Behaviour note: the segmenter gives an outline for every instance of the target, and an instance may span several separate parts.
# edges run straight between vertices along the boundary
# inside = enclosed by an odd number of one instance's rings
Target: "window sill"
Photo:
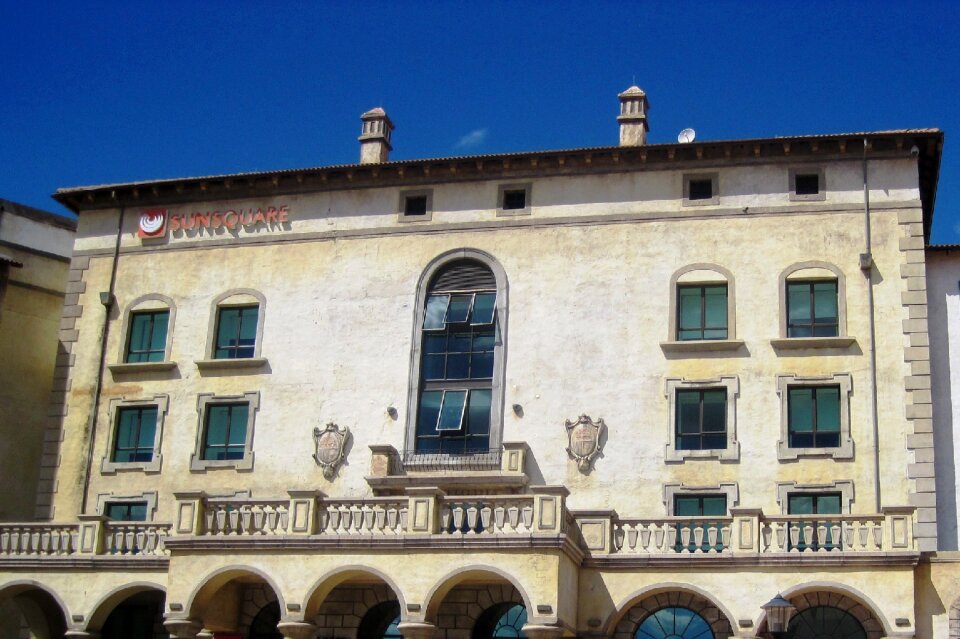
[[[660,346],[663,351],[669,353],[708,352],[733,351],[737,350],[744,346],[744,340],[690,340],[688,341],[672,341],[660,342]]]
[[[840,336],[838,337],[813,337],[791,338],[779,338],[771,340],[771,344],[775,349],[782,350],[825,349],[837,349],[850,347],[856,343],[856,337]]]
[[[852,459],[854,455],[853,450],[853,441],[850,439],[845,439],[840,446],[834,447],[808,448],[793,448],[785,446],[782,441],[778,442],[778,461],[795,461],[801,458],[811,457],[812,458],[830,458],[838,460],[843,460]]]
[[[254,462],[254,456],[253,452],[248,450],[243,459],[229,460],[208,460],[200,459],[197,454],[191,455],[190,472],[206,472],[207,470],[222,469],[232,469],[238,471],[252,471]]]
[[[157,473],[161,472],[162,458],[161,454],[155,454],[154,459],[149,462],[115,462],[111,461],[107,458],[103,458],[101,465],[101,474],[110,475],[128,471],[137,471],[145,473]]]
[[[691,449],[678,450],[668,445],[665,455],[665,462],[669,464],[679,463],[683,463],[689,460],[716,460],[722,462],[738,462],[740,455],[740,447],[737,441],[733,440],[727,448],[721,449],[703,449],[699,450]]]
[[[211,371],[241,369],[257,369],[265,367],[268,362],[267,358],[261,357],[256,357],[252,358],[216,359],[195,360],[195,363],[200,371]]]
[[[145,372],[151,372],[172,370],[177,368],[177,362],[173,361],[164,361],[160,362],[119,363],[108,365],[108,369],[115,374],[127,374]]]

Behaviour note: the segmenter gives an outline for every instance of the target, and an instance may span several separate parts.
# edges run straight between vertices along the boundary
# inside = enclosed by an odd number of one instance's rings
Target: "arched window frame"
[[[781,271],[778,279],[779,311],[779,339],[772,340],[773,346],[779,349],[818,348],[841,348],[849,346],[855,342],[855,338],[848,336],[847,327],[846,296],[847,296],[845,276],[842,270],[834,264],[822,261],[807,261],[794,264]],[[788,337],[787,294],[787,286],[791,281],[835,281],[837,285],[837,335],[826,337]],[[822,271],[828,271],[831,275],[825,275]]]
[[[711,263],[694,263],[683,267],[674,272],[670,280],[669,301],[669,332],[665,341],[661,342],[661,346],[665,352],[714,351],[735,350],[743,346],[743,341],[737,339],[736,326],[736,292],[735,279],[731,271],[721,266]],[[690,285],[714,285],[725,284],[727,289],[727,338],[722,340],[713,339],[680,341],[678,337],[679,319],[679,287]],[[691,277],[689,274],[703,271],[715,274],[711,277]]]
[[[204,359],[196,361],[197,366],[202,370],[209,370],[243,368],[257,368],[265,365],[267,360],[261,356],[265,320],[266,298],[260,291],[248,288],[237,288],[226,291],[215,298],[211,303]],[[219,316],[221,309],[233,307],[242,307],[251,306],[257,303],[257,325],[253,356],[248,358],[224,359],[215,359]]]
[[[171,360],[171,352],[176,319],[177,308],[171,297],[157,293],[151,293],[136,298],[126,306],[123,312],[123,318],[121,326],[119,351],[116,363],[108,366],[113,373],[130,373],[140,371],[168,370],[176,367],[176,362]],[[163,361],[157,362],[143,362],[127,363],[127,357],[134,314],[141,312],[162,311],[168,311],[167,331]]]
[[[486,252],[468,247],[447,252],[435,258],[425,268],[418,282],[415,302],[407,404],[407,413],[405,451],[415,451],[423,343],[423,328],[426,302],[429,292],[429,285],[438,271],[451,262],[465,259],[477,261],[489,268],[495,277],[497,298],[495,315],[498,335],[494,356],[494,368],[491,383],[491,399],[489,449],[496,449],[501,446],[503,437],[504,378],[508,329],[508,283],[506,273],[497,260]]]

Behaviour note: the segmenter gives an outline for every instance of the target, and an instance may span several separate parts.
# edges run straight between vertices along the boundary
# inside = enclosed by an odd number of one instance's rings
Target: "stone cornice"
[[[808,567],[816,569],[846,567],[875,566],[896,566],[913,567],[920,562],[920,552],[880,552],[826,553],[766,553],[699,555],[682,554],[670,555],[617,555],[590,557],[585,558],[582,565],[586,568],[609,569],[670,568],[739,568],[762,567],[799,568]]]
[[[38,570],[61,569],[111,570],[130,571],[146,570],[151,571],[160,570],[167,571],[169,564],[169,558],[156,556],[146,557],[135,556],[131,557],[121,556],[89,556],[85,557],[73,556],[0,556],[0,569],[15,569]]]

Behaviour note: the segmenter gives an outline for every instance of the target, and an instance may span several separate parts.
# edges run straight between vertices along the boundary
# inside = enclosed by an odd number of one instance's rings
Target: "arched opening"
[[[733,634],[733,626],[722,610],[712,601],[705,596],[695,592],[674,589],[646,594],[640,601],[629,606],[623,611],[613,633],[614,639],[729,639]]]
[[[523,626],[527,623],[527,612],[525,606],[521,603],[512,603],[508,602],[495,604],[483,612],[475,622],[472,634],[472,639],[511,638],[519,638],[526,637],[522,630]]]
[[[163,592],[155,590],[145,590],[128,596],[115,606],[107,616],[100,631],[102,639],[164,639],[170,635],[163,627],[163,616],[165,596]]]
[[[401,619],[399,603],[393,601],[387,601],[375,605],[368,610],[361,620],[356,637],[364,639],[401,639],[402,636],[398,628]]]
[[[527,602],[524,593],[504,575],[488,570],[476,568],[460,571],[434,589],[430,597],[425,617],[427,621],[436,625],[440,637],[446,631],[470,632],[471,639],[489,639],[493,637],[523,637],[522,628],[527,622]]]
[[[246,567],[222,571],[210,576],[191,598],[190,617],[199,620],[203,628],[212,632],[247,639],[281,639],[282,635],[277,630],[283,603],[271,581],[264,575]]]
[[[787,636],[791,639],[881,639],[886,636],[883,624],[876,614],[866,605],[850,596],[834,591],[818,590],[798,594],[784,595],[795,607],[796,611],[790,623]],[[759,637],[769,637],[765,618],[759,625]]]
[[[261,607],[253,618],[249,625],[248,639],[283,639],[282,634],[276,629],[281,617],[279,605],[277,601],[272,601]]]
[[[401,635],[397,627],[400,622],[401,608],[400,598],[385,578],[361,568],[356,568],[325,577],[317,585],[308,599],[305,609],[305,619],[317,625],[317,637],[336,637],[340,639],[400,639]]]
[[[0,636],[5,637],[27,636],[33,639],[61,639],[66,631],[66,615],[61,605],[53,595],[38,586],[23,584],[0,590]]]
[[[672,606],[667,606],[647,616],[637,629],[634,639],[714,639],[714,633],[708,621],[700,614],[688,608]]]

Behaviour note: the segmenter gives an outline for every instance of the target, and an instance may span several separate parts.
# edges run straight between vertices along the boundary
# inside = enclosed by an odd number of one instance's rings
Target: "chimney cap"
[[[635,85],[634,84],[617,96],[621,98],[628,97],[645,97],[645,93],[642,89]]]
[[[376,107],[367,111],[361,115],[361,118],[371,118],[381,116],[386,116],[386,113],[384,109],[380,107]]]

